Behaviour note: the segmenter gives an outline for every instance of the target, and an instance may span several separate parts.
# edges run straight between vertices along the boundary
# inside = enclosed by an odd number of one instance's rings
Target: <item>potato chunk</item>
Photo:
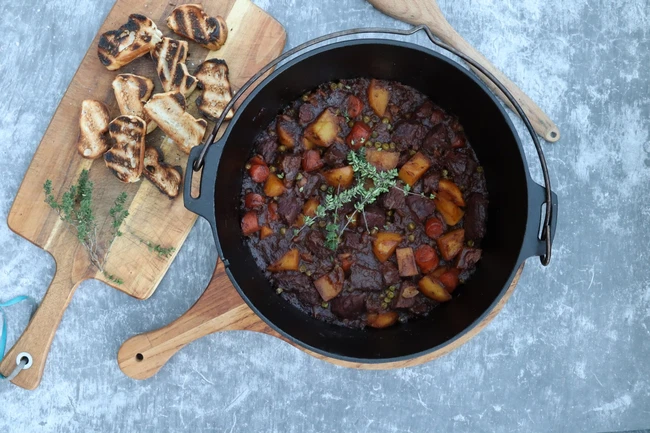
[[[419,274],[418,268],[416,263],[414,254],[412,248],[408,247],[409,248],[400,248],[396,249],[396,254],[399,272],[400,276],[405,277],[413,276]]]
[[[286,190],[284,184],[281,179],[280,179],[274,174],[270,174],[267,179],[264,188],[264,193],[269,197],[277,197],[283,194]]]
[[[437,244],[443,258],[447,261],[451,260],[462,250],[464,242],[464,229],[459,229],[448,233],[437,239]]]
[[[319,205],[319,199],[313,198],[306,201],[302,209],[302,213],[306,216],[313,217],[316,215],[316,210]]]
[[[368,89],[368,95],[369,105],[378,116],[384,116],[387,107],[390,99],[390,93],[388,89],[381,87],[380,83],[377,80],[373,79],[370,82]]]
[[[446,224],[452,226],[457,224],[463,218],[464,212],[462,209],[452,202],[441,196],[437,196],[434,200],[435,205],[438,212],[442,215],[444,220]]]
[[[366,150],[366,158],[367,162],[374,166],[377,170],[382,171],[386,171],[391,170],[397,167],[399,160],[399,152],[393,152],[381,151],[374,149],[370,148]]]
[[[419,281],[418,286],[421,293],[425,296],[436,301],[441,302],[446,302],[452,299],[451,295],[448,292],[438,280],[433,278],[429,276],[426,276]]]
[[[389,232],[378,232],[373,243],[373,252],[377,258],[381,262],[385,262],[390,258],[397,248],[399,244],[403,238],[399,233]]]
[[[412,158],[403,165],[399,172],[399,177],[402,181],[410,186],[412,186],[421,178],[431,165],[430,161],[425,155],[418,151]]]
[[[299,264],[300,258],[298,249],[291,249],[275,262],[267,267],[267,270],[271,272],[292,271],[297,271],[299,268]]]
[[[454,203],[455,205],[463,207],[465,206],[465,202],[463,198],[462,193],[456,184],[450,180],[446,179],[441,179],[439,182],[438,196],[446,199]]]
[[[399,317],[397,312],[393,311],[382,313],[371,313],[367,315],[367,324],[374,328],[385,328],[390,326],[396,323]]]
[[[262,226],[261,228],[260,235],[260,239],[264,239],[272,235],[273,234],[273,230],[268,226]]]
[[[328,147],[335,141],[340,130],[338,119],[332,108],[326,108],[306,129],[304,135],[305,138],[317,146]]]
[[[342,190],[351,186],[354,180],[354,172],[352,166],[346,166],[340,168],[332,169],[327,171],[323,174],[328,185],[338,189],[339,185]]]
[[[333,270],[327,274],[317,279],[314,284],[322,299],[326,302],[336,297],[343,289],[344,278],[345,278],[343,269],[339,266],[335,266]]]

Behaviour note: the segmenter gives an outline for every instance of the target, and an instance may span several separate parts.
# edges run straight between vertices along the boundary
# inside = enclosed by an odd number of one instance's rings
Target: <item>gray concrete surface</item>
[[[0,382],[0,430],[12,432],[170,431],[287,432],[348,431],[403,432],[445,431],[526,432],[586,432],[642,429],[650,426],[650,274],[648,270],[650,171],[650,35],[650,3],[646,0],[441,0],[439,4],[451,23],[546,110],[562,129],[563,139],[558,144],[544,146],[561,209],[552,266],[543,269],[537,260],[528,262],[517,290],[500,315],[476,338],[448,356],[416,368],[383,372],[356,371],[328,365],[270,337],[241,332],[209,336],[185,348],[156,377],[140,383],[124,376],[117,367],[116,352],[123,341],[135,334],[160,327],[179,316],[198,298],[216,261],[208,225],[199,221],[153,298],[142,303],[97,282],[85,282],[75,295],[56,336],[41,386],[33,393]],[[0,219],[4,222],[21,179],[59,101],[112,2],[93,0],[4,2],[0,3],[0,158],[3,176],[0,185]],[[288,29],[288,47],[330,31],[360,26],[400,26],[362,1],[257,0],[258,4],[276,17]],[[53,274],[53,260],[45,253],[13,234],[4,223],[0,224],[0,301],[22,293],[41,298]],[[27,307],[10,309],[10,344],[26,322]],[[540,170],[528,145],[529,160],[534,177],[540,181]]]

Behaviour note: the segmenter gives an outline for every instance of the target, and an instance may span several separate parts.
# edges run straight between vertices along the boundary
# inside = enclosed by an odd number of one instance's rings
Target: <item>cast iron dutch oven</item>
[[[251,92],[238,109],[221,139],[212,144],[217,129],[204,145],[193,149],[187,166],[184,193],[186,207],[206,219],[211,224],[218,253],[235,288],[251,309],[270,326],[293,342],[323,355],[348,361],[370,363],[397,361],[418,357],[449,344],[477,325],[506,292],[519,266],[529,257],[540,256],[544,264],[548,263],[557,213],[557,196],[551,192],[543,154],[530,124],[521,112],[537,147],[547,184],[545,188],[532,181],[520,140],[505,110],[485,85],[470,72],[441,54],[414,44],[390,39],[357,39],[324,46],[303,53],[279,67]],[[354,330],[325,323],[308,316],[277,296],[265,277],[256,265],[241,235],[240,195],[244,165],[251,155],[255,136],[273,120],[283,106],[324,82],[355,77],[370,77],[397,81],[415,88],[445,109],[458,116],[485,172],[489,197],[487,232],[482,244],[483,256],[475,273],[452,301],[438,306],[428,317],[382,330]],[[325,36],[285,53],[284,58],[318,42],[351,33],[363,33],[363,28]],[[202,168],[199,198],[191,198],[190,191],[192,175]],[[433,42],[444,47],[442,43],[435,41],[428,30],[419,27],[408,31],[369,29],[364,31],[409,35],[419,30],[426,30]],[[280,59],[260,72],[278,63]]]

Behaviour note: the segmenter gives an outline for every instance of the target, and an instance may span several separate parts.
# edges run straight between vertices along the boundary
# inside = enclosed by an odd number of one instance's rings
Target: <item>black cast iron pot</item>
[[[540,256],[545,265],[549,259],[557,212],[557,196],[531,180],[521,143],[505,110],[486,86],[471,73],[440,54],[413,44],[388,39],[362,39],[331,44],[302,54],[275,70],[243,102],[220,140],[211,145],[212,139],[191,151],[185,178],[185,206],[206,219],[212,227],[218,253],[235,288],[254,312],[279,333],[297,344],[330,357],[356,362],[371,363],[395,361],[418,357],[450,343],[477,325],[506,292],[519,266],[529,257]],[[452,300],[437,307],[428,317],[382,330],[354,330],[321,322],[296,309],[277,295],[254,261],[241,233],[240,195],[244,165],[251,155],[255,136],[272,121],[282,107],[323,82],[355,77],[370,77],[397,81],[415,88],[445,109],[458,116],[485,172],[489,197],[487,234],[482,243],[483,257],[475,273]],[[199,166],[203,168],[199,198],[190,197],[191,176]],[[542,207],[550,197],[552,205],[546,206],[548,213],[544,218]],[[538,146],[546,180],[547,172],[541,151]],[[410,34],[420,29],[409,32],[391,31],[389,33]],[[544,225],[540,239],[540,219]]]

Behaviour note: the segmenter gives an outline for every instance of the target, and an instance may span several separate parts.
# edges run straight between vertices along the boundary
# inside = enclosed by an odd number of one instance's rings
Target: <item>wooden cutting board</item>
[[[105,166],[103,160],[89,161],[79,157],[75,145],[79,130],[78,119],[83,99],[96,99],[108,104],[112,118],[120,115],[110,83],[118,73],[133,73],[150,77],[156,84],[155,94],[162,91],[153,60],[147,55],[116,71],[108,71],[97,58],[97,45],[100,35],[125,23],[131,13],[140,13],[152,19],[166,36],[177,38],[166,25],[166,18],[177,5],[185,3],[202,3],[208,15],[222,15],[228,24],[229,34],[226,44],[218,51],[211,52],[190,41],[188,64],[190,74],[206,59],[216,57],[225,59],[229,67],[231,84],[234,92],[262,67],[282,52],[287,37],[282,25],[248,0],[159,1],[131,0],[117,0],[90,47],[63,98],[39,146],[23,181],[8,217],[9,227],[15,232],[52,254],[56,262],[55,276],[38,310],[25,331],[0,365],[0,372],[6,376],[15,368],[17,354],[28,352],[34,361],[32,367],[22,371],[12,382],[24,388],[33,389],[40,383],[49,347],[64,311],[79,283],[90,278],[98,279],[138,299],[146,299],[153,293],[188,234],[197,216],[184,208],[182,195],[171,201],[145,179],[135,184],[122,184]],[[75,236],[44,201],[43,185],[47,179],[52,180],[53,194],[58,198],[74,184],[84,169],[88,169],[94,185],[93,208],[97,219],[99,254],[105,257],[105,271],[122,280],[121,284],[112,283],[90,263],[86,250],[80,245]],[[157,145],[163,152],[168,163],[185,168],[187,157],[158,129],[147,136],[147,145]],[[121,227],[122,236],[111,239],[109,209],[120,192],[126,192],[129,215]],[[188,99],[188,111],[199,118],[194,100],[201,92],[197,89]],[[175,249],[169,256],[158,255],[151,246]]]

